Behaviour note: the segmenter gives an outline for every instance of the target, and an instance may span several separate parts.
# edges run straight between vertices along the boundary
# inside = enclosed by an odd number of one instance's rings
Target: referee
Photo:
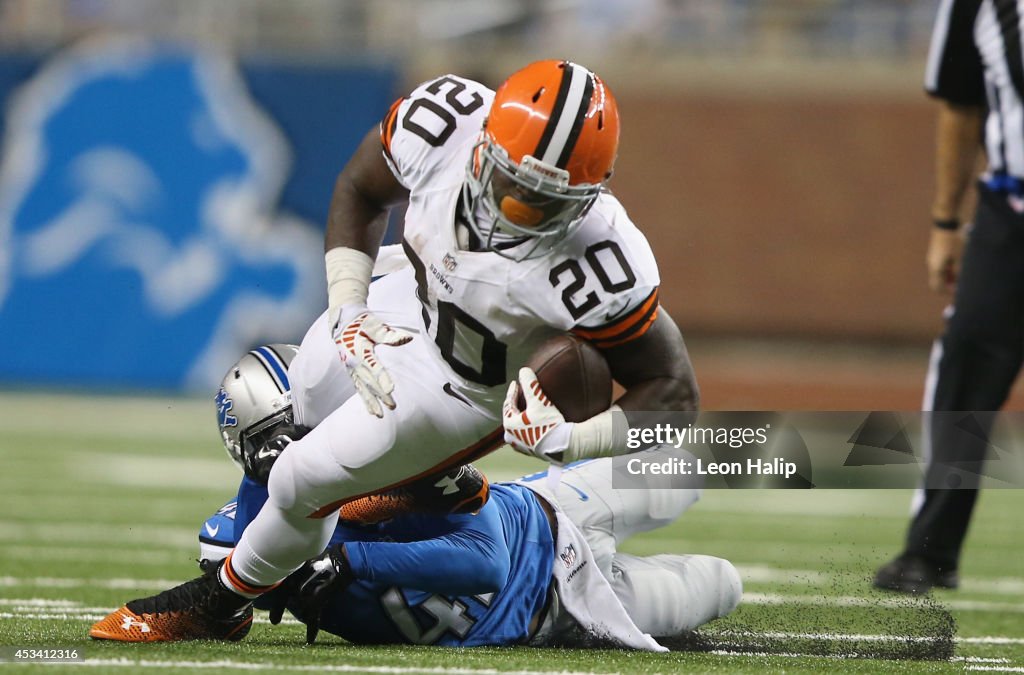
[[[926,73],[926,91],[939,101],[936,158],[936,196],[931,210],[934,222],[926,257],[930,285],[936,292],[955,292],[943,336],[934,343],[925,393],[924,410],[945,411],[996,411],[1001,408],[1020,369],[1024,347],[1024,56],[1021,31],[1024,0],[942,0],[933,32]],[[907,534],[904,552],[876,572],[875,587],[909,593],[925,593],[933,587],[957,588],[960,553],[978,493],[978,481],[994,414],[974,416],[979,423],[970,434],[962,431],[962,415],[932,415],[925,451],[930,454],[925,483],[915,502],[916,511]],[[960,214],[984,143],[988,165],[978,184],[978,201],[969,238],[961,256]]]

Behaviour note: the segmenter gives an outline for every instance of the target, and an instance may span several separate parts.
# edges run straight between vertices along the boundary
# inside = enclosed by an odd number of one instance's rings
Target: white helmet
[[[225,448],[231,459],[250,477],[257,478],[252,474],[254,457],[246,457],[247,449],[259,449],[283,425],[293,425],[292,404],[288,368],[298,351],[298,346],[287,344],[271,344],[252,349],[230,368],[223,379],[215,399],[218,425]],[[269,464],[265,470],[269,474]]]

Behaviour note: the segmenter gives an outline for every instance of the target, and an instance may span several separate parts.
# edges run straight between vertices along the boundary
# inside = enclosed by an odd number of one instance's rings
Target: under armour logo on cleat
[[[141,632],[146,633],[150,632],[151,630],[147,623],[143,621],[135,621],[131,615],[123,614],[122,616],[123,622],[121,628],[126,631],[129,631],[133,626],[139,628]]]
[[[457,483],[458,476],[454,477],[449,475],[442,478],[433,486],[442,489],[442,494],[447,495],[457,493],[459,490]]]

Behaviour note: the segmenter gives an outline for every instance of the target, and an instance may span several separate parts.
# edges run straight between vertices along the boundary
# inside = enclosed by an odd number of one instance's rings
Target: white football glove
[[[559,465],[563,464],[563,454],[568,448],[574,424],[566,421],[563,415],[542,390],[537,377],[532,368],[520,368],[518,380],[511,383],[503,406],[504,440],[520,453],[540,458],[552,464]],[[517,392],[522,389],[526,403],[525,411],[519,409],[516,400]]]
[[[376,357],[374,350],[377,345],[399,346],[407,343],[413,339],[413,335],[403,330],[394,328],[382,322],[362,304],[350,304],[342,307],[332,333],[341,359],[368,411],[377,417],[383,417],[382,405],[392,410],[397,406],[391,394],[394,389],[394,382]]]

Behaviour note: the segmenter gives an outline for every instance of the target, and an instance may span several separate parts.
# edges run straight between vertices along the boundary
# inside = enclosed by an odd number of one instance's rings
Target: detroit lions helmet
[[[619,117],[615,98],[601,79],[589,69],[569,61],[550,60],[534,62],[509,77],[497,90],[480,139],[469,162],[464,190],[467,223],[487,249],[518,261],[544,254],[552,245],[569,234],[593,205],[611,175],[619,141]]]
[[[292,404],[288,368],[298,351],[298,346],[287,344],[272,344],[252,349],[230,368],[224,377],[215,399],[218,425],[224,446],[230,458],[251,478],[265,484],[271,466],[286,444],[298,436],[292,415]],[[287,436],[280,439],[282,432]]]

